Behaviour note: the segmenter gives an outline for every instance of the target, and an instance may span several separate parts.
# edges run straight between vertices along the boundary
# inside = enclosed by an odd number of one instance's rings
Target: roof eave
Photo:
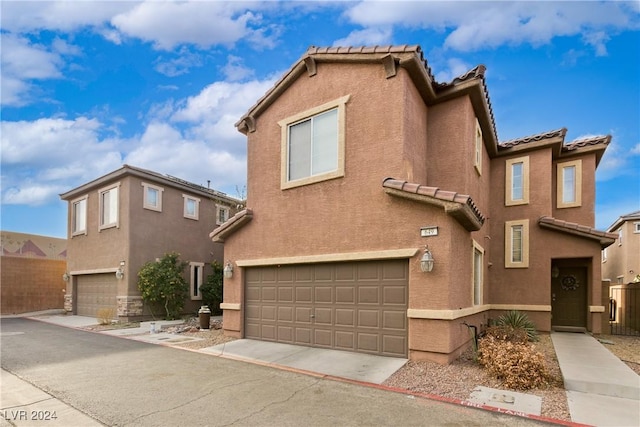
[[[223,224],[212,231],[209,235],[213,242],[218,242],[223,243],[229,236],[233,234],[253,219],[253,211],[250,209],[243,209]]]
[[[565,223],[569,225],[558,224],[554,218],[544,216],[538,219],[539,226],[543,228],[568,234],[596,241],[599,243],[602,249],[606,248],[615,242],[617,236],[611,233],[599,231],[588,227],[572,223]]]

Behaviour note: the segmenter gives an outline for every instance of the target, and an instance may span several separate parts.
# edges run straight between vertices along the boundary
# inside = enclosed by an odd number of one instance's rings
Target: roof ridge
[[[562,137],[563,141],[567,131],[567,128],[563,127],[563,128],[553,130],[545,132],[518,138],[516,138],[502,142],[498,144],[499,148],[509,148],[520,144],[524,144],[554,137]]]

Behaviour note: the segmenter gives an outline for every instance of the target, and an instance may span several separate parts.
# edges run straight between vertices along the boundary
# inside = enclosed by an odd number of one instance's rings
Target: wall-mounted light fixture
[[[121,261],[120,264],[119,268],[116,270],[115,274],[117,279],[120,280],[124,277],[124,271],[125,261]]]
[[[70,280],[70,276],[66,271],[62,276],[63,281],[68,282]]]
[[[420,261],[420,267],[422,272],[431,272],[433,268],[434,264],[434,259],[431,253],[428,248],[428,246],[425,246],[425,250],[423,255]]]
[[[555,266],[552,267],[551,274],[552,278],[558,278],[560,273],[558,266],[553,265]]]
[[[225,266],[223,270],[223,274],[225,278],[232,278],[233,276],[233,266],[231,262],[229,261],[228,261]]]

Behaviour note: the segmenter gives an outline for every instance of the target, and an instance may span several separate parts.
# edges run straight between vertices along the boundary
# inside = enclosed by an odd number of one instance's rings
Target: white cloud
[[[56,119],[52,118],[16,122],[2,121],[0,125],[0,139],[2,154],[2,203],[38,205],[57,200],[58,194],[118,167],[122,161],[118,148],[120,140],[100,140],[99,135],[102,125],[97,120],[81,117],[75,120]]]
[[[145,41],[152,42],[157,49],[170,50],[180,44],[193,44],[204,48],[218,44],[229,45],[253,33],[250,24],[258,19],[253,12],[245,10],[246,6],[242,3],[236,2],[144,2],[127,11],[119,14],[111,19],[111,24],[115,27],[124,35],[138,38]]]
[[[227,58],[227,63],[222,67],[222,71],[225,76],[225,80],[232,82],[242,81],[254,76],[254,71],[251,69],[244,66],[242,58],[230,54]]]
[[[163,56],[157,57],[155,70],[169,77],[173,77],[188,73],[193,68],[202,66],[202,60],[200,55],[193,53],[185,46],[182,46],[176,56],[177,57],[166,60]]]
[[[390,25],[389,27],[379,28],[368,28],[351,32],[347,37],[337,40],[332,44],[335,46],[362,46],[385,45],[392,44],[392,31]]]
[[[633,147],[631,148],[630,153],[632,155],[640,155],[640,142]]]
[[[386,27],[393,25],[415,28],[423,28],[438,31],[452,30],[445,40],[445,47],[461,51],[471,51],[486,48],[493,48],[503,45],[517,45],[526,43],[536,46],[547,44],[556,36],[583,36],[586,44],[593,46],[598,55],[606,54],[606,31],[624,28],[638,28],[638,17],[633,15],[626,2],[443,2],[390,2],[366,1],[358,3],[344,13],[350,21],[367,28]]]
[[[474,67],[469,65],[461,59],[452,57],[446,60],[447,67],[436,74],[436,81],[441,82],[449,82],[458,77],[465,74]]]

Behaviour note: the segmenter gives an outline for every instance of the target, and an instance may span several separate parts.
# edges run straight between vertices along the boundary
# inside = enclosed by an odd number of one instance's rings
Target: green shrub
[[[501,327],[506,331],[508,330],[512,330],[514,334],[518,331],[525,331],[529,341],[538,341],[538,334],[534,323],[530,320],[526,314],[516,310],[512,310],[497,319],[496,326]]]
[[[223,302],[223,266],[215,260],[211,264],[213,273],[207,276],[206,282],[199,287],[202,297],[203,303],[209,307],[213,315],[220,315],[222,311],[219,304]]]
[[[183,274],[185,268],[188,263],[180,261],[178,253],[173,252],[167,254],[158,261],[148,262],[144,265],[138,273],[138,288],[144,301],[147,302],[154,318],[152,307],[157,304],[161,304],[165,311],[167,320],[177,319],[180,315],[186,298],[188,294],[188,286]]]
[[[534,345],[519,338],[512,341],[502,339],[493,334],[489,333],[482,338],[479,343],[479,361],[488,371],[492,375],[499,379],[505,387],[517,390],[526,390],[545,386],[549,383],[550,375],[545,362],[544,355],[536,350]],[[517,336],[512,334],[511,339]]]

